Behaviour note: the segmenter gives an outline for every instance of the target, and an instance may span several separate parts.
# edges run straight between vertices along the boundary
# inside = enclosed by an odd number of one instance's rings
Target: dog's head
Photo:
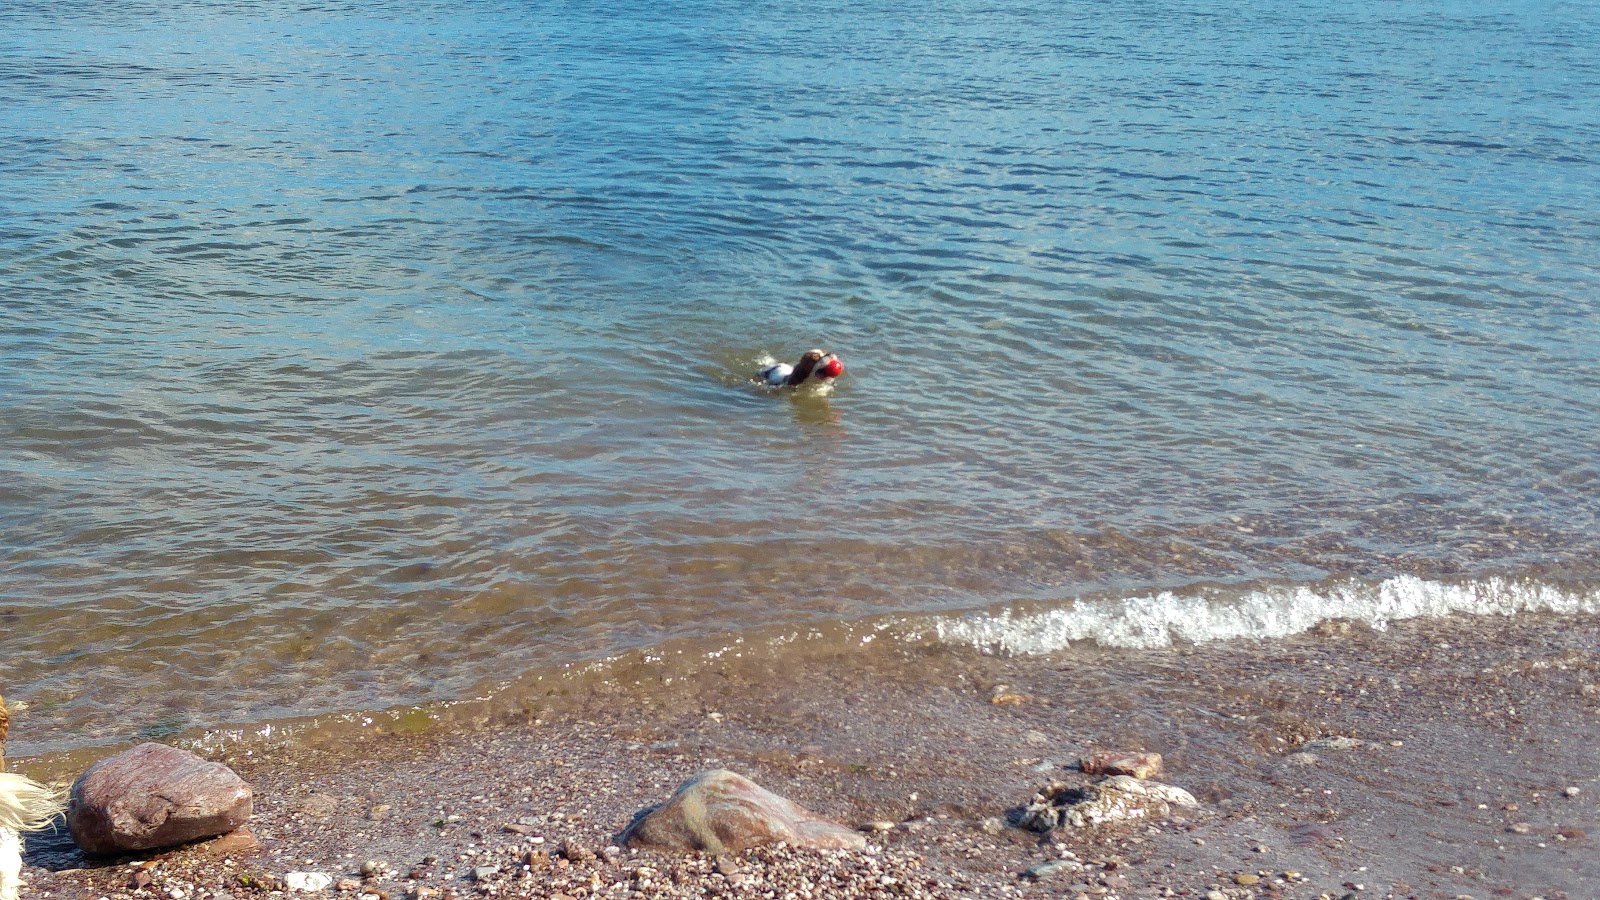
[[[789,381],[791,385],[814,384],[828,385],[844,373],[844,366],[836,355],[820,349],[812,349],[802,356],[790,377]]]

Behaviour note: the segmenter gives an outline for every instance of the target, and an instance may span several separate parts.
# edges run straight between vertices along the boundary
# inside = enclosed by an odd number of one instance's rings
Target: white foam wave
[[[1079,600],[1067,607],[1027,613],[1004,612],[935,622],[934,634],[940,642],[970,645],[991,652],[1026,655],[1048,653],[1083,640],[1104,646],[1145,649],[1167,647],[1178,641],[1197,643],[1238,638],[1270,639],[1297,634],[1331,618],[1358,620],[1380,629],[1392,621],[1457,614],[1508,615],[1525,612],[1600,613],[1600,592],[1570,590],[1546,584],[1498,577],[1451,584],[1404,575],[1379,582],[1267,588],[1230,596],[1216,592],[1188,595],[1165,592],[1151,596],[1103,600]]]

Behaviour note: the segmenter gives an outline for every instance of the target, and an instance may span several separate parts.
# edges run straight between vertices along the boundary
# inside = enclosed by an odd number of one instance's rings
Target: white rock
[[[333,882],[332,876],[323,873],[313,872],[289,872],[284,877],[284,883],[289,891],[318,892],[326,890]]]

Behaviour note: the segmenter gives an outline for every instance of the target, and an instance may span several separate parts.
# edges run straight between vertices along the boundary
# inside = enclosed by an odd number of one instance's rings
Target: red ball
[[[843,374],[844,367],[841,361],[835,358],[826,362],[822,368],[822,373],[825,377],[832,378],[836,378]]]

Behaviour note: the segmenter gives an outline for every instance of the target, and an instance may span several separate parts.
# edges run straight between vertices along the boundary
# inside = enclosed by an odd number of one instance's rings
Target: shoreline
[[[634,689],[624,677],[530,700],[523,708],[386,732],[336,733],[302,743],[214,752],[256,787],[255,852],[203,844],[145,857],[149,883],[135,890],[127,861],[84,861],[62,833],[32,835],[26,860],[32,895],[66,899],[131,896],[213,900],[271,894],[271,878],[292,871],[321,871],[384,897],[475,896],[758,896],[782,884],[831,883],[846,895],[1145,897],[1315,897],[1600,896],[1600,766],[1591,750],[1600,740],[1600,616],[1531,615],[1407,621],[1380,633],[1351,622],[1329,622],[1306,634],[1276,641],[1234,641],[1152,651],[1073,649],[1042,656],[1001,658],[952,647],[911,647],[861,663],[841,648],[780,671],[770,660],[742,659],[667,678],[640,665]],[[663,801],[682,780],[708,768],[731,768],[821,814],[853,826],[893,824],[868,835],[875,852],[856,856],[755,850],[731,862],[630,852],[521,871],[518,862],[570,842],[597,852],[643,807]],[[1037,834],[991,824],[1093,749],[1149,749],[1167,757],[1165,781],[1195,793],[1203,809],[1161,822]],[[1020,873],[1066,854],[1071,865],[1036,881]],[[37,772],[58,765],[48,758],[11,760],[14,768]],[[487,859],[502,871],[480,882],[470,873]],[[357,874],[368,860],[385,864],[365,882]]]

